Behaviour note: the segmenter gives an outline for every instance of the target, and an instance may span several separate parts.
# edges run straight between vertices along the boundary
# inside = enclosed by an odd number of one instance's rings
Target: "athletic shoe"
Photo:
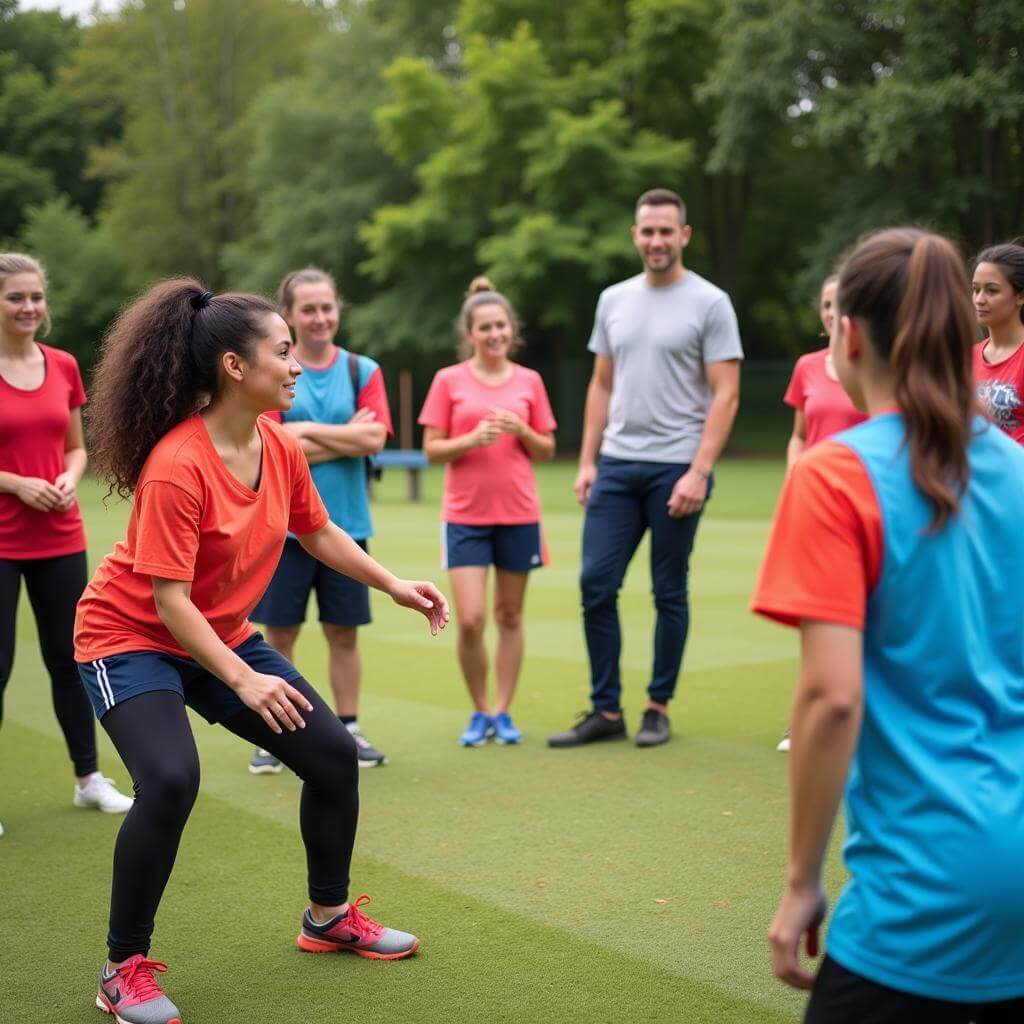
[[[493,728],[496,741],[500,744],[519,744],[522,740],[522,733],[514,724],[510,716],[506,711],[495,715],[493,719]]]
[[[383,926],[361,912],[360,907],[370,902],[370,897],[363,893],[355,902],[351,903],[346,913],[333,918],[324,924],[316,924],[308,908],[303,914],[301,930],[297,938],[298,947],[308,952],[323,953],[347,951],[366,958],[388,960],[401,959],[412,955],[420,945],[419,940],[413,935]]]
[[[181,1017],[177,1008],[163,992],[152,972],[167,973],[167,964],[146,959],[142,954],[136,954],[127,960],[115,971],[108,976],[105,963],[102,969],[96,1005],[106,1013],[113,1015],[118,1024],[181,1024]]]
[[[4,836],[4,831],[2,823],[0,823],[0,837]]]
[[[387,758],[385,754],[373,746],[365,736],[356,722],[345,723],[346,728],[354,740],[358,749],[358,764],[360,768],[380,766],[387,763]]]
[[[93,807],[107,813],[118,814],[127,812],[133,805],[133,798],[119,792],[112,781],[97,772],[91,775],[84,787],[75,784],[73,802],[75,807]]]
[[[253,774],[277,774],[281,772],[283,766],[280,760],[266,750],[261,748],[256,748],[251,757],[249,763],[249,771]]]
[[[784,735],[775,748],[777,752],[789,753],[790,749],[790,729],[788,728],[784,731]]]
[[[468,726],[459,739],[460,744],[467,747],[479,747],[485,744],[488,737],[494,733],[494,723],[490,716],[480,711],[473,713]]]
[[[667,743],[671,737],[670,723],[668,717],[657,709],[649,708],[644,711],[642,718],[641,725],[634,741],[638,747],[650,747]]]
[[[566,732],[553,735],[548,738],[548,746],[555,748],[568,748],[599,741],[626,739],[627,733],[624,720],[621,716],[615,720],[609,719],[598,710],[581,712],[575,725]]]

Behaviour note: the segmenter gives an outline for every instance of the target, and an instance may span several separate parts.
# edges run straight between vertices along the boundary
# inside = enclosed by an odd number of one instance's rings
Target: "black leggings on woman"
[[[147,692],[116,705],[100,720],[133,778],[136,799],[119,832],[115,846],[108,944],[111,962],[120,962],[135,954],[148,952],[157,908],[173,866],[181,835],[198,791],[200,770],[198,755],[182,697],[170,691]],[[358,815],[358,780],[357,749],[351,735],[307,681],[301,677],[291,682],[314,706],[313,712],[300,711],[307,726],[294,732],[273,733],[259,715],[248,709],[221,724],[250,744],[269,750],[303,780],[300,808],[300,830],[306,850],[310,901],[327,906],[343,904],[348,898],[349,872]]]
[[[86,585],[87,566],[85,552],[62,556],[28,560],[0,559],[0,722],[3,714],[3,694],[12,672],[15,650],[16,618],[21,580],[24,576],[29,600],[35,616],[42,658],[50,676],[53,705],[77,776],[83,777],[97,771],[97,758],[94,715],[75,663],[73,649],[73,634],[76,605]]]

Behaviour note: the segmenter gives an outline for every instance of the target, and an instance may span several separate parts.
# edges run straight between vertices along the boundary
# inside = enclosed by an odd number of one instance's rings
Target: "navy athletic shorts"
[[[155,651],[126,652],[76,665],[98,719],[116,705],[141,694],[154,691],[172,691],[181,695],[185,703],[212,724],[226,720],[245,710],[245,705],[232,689],[193,660]],[[300,672],[257,633],[233,649],[235,653],[256,672],[280,677],[290,682],[300,677]]]
[[[316,592],[320,623],[356,627],[371,623],[369,587],[330,568],[308,553],[294,537],[286,540],[279,563],[266,592],[250,616],[250,620],[272,627],[298,627],[305,622],[310,591]],[[364,551],[368,550],[366,540],[355,541]]]
[[[441,522],[442,568],[449,569],[472,566],[494,566],[508,572],[528,572],[547,564],[548,556],[540,522],[526,524],[482,526]]]

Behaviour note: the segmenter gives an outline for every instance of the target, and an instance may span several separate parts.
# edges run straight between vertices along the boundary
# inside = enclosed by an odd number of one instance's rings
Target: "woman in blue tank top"
[[[973,1024],[1024,1021],[1024,888],[1019,881],[1024,850],[1024,602],[1019,593],[1024,567],[1024,451],[976,412],[970,354],[976,335],[968,281],[960,256],[946,239],[912,228],[877,233],[859,246],[840,271],[837,322],[831,341],[836,372],[851,398],[871,419],[808,451],[786,481],[754,601],[755,611],[801,629],[802,663],[793,714],[792,815],[787,885],[769,934],[775,973],[790,986],[813,989],[805,1020],[811,1024]],[[841,796],[845,798],[847,834],[843,852],[851,877],[832,914],[824,962],[816,978],[798,958],[802,934],[813,957],[826,909],[821,867]]]

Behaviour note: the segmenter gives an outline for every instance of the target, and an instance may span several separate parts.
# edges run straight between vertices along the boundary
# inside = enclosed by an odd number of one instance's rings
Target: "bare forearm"
[[[469,433],[453,438],[436,438],[424,442],[423,450],[429,462],[442,464],[451,462],[478,446],[474,433]]]
[[[794,435],[789,438],[786,451],[786,468],[788,473],[804,451],[806,446],[806,441],[802,438]]]
[[[556,448],[555,436],[551,433],[542,434],[525,425],[524,432],[519,439],[532,459],[539,461],[549,461],[554,457]]]
[[[376,422],[362,422],[350,424],[310,424],[302,428],[302,437],[314,442],[331,451],[337,456],[352,457],[377,454],[383,449],[387,436],[387,431],[384,425]]]
[[[154,589],[158,615],[176,641],[193,659],[218,678],[234,689],[245,674],[250,671],[246,663],[224,644],[205,617],[189,599],[177,594],[161,598]]]
[[[792,808],[789,865],[789,882],[800,887],[817,883],[833,825],[842,796],[860,727],[861,702],[837,700],[828,694],[827,689],[802,679],[792,715],[792,751],[790,755],[790,780]]]
[[[581,465],[596,464],[604,432],[607,426],[611,391],[593,379],[588,388],[584,412],[584,426],[579,461]]]
[[[76,486],[83,476],[87,463],[87,454],[84,447],[76,447],[67,450],[64,454],[64,469],[65,473],[73,474],[74,482]]]
[[[738,408],[739,400],[738,392],[728,391],[720,391],[714,395],[705,424],[701,442],[691,464],[706,476],[711,473],[726,444],[732,429]]]
[[[23,479],[20,475],[9,472],[0,472],[0,493],[16,493]]]
[[[314,534],[299,537],[299,542],[308,553],[334,570],[376,589],[391,594],[397,581],[396,577],[371,557],[343,531],[333,523],[329,523]]]

